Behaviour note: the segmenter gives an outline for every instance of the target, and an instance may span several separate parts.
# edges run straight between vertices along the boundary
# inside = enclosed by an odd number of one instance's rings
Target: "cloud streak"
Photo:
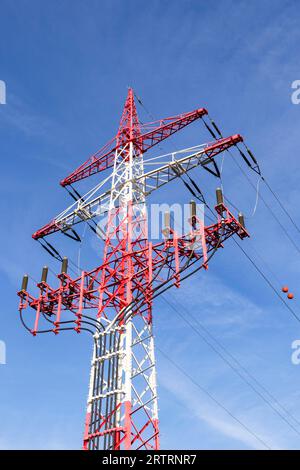
[[[200,391],[195,386],[182,376],[182,380],[178,380],[178,376],[165,365],[164,369],[161,375],[160,385],[163,387],[185,406],[188,414],[191,420],[197,419],[203,427],[206,425],[213,430],[231,440],[229,447],[234,449],[238,447],[234,441],[241,443],[244,447],[252,449],[267,449],[259,440],[260,438],[273,449],[281,449],[285,447],[285,443],[279,441],[268,431],[264,427],[261,422],[260,407],[252,407],[247,409],[247,412],[242,415],[237,411],[237,404],[232,399],[227,407],[239,419],[253,432],[257,435],[259,439],[256,438],[233,419],[222,409],[212,405],[211,400]],[[222,394],[220,389],[218,395]],[[199,449],[201,447],[199,442]]]

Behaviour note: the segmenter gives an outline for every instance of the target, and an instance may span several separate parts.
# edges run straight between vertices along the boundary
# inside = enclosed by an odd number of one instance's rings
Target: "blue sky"
[[[7,84],[7,105],[0,105],[1,191],[0,273],[2,306],[0,316],[0,337],[7,345],[7,365],[0,365],[0,448],[77,448],[81,446],[92,342],[88,336],[71,334],[32,338],[22,328],[18,318],[16,293],[23,273],[28,271],[33,278],[39,278],[41,266],[48,263],[55,272],[60,268],[31,238],[31,234],[71,202],[57,182],[115,134],[128,86],[133,86],[153,115],[158,118],[205,106],[226,135],[241,133],[259,160],[266,176],[296,219],[299,215],[299,143],[300,106],[291,104],[291,83],[299,77],[300,9],[297,1],[218,1],[210,5],[204,1],[151,1],[147,6],[137,1],[51,1],[2,0],[0,20],[0,78]],[[291,363],[291,341],[300,338],[299,325],[278,301],[230,240],[223,251],[215,255],[208,272],[201,272],[166,299],[174,301],[188,318],[190,311],[299,421],[299,368]],[[154,308],[155,333],[158,346],[167,351],[193,377],[273,448],[300,449],[300,436],[283,422],[176,314],[161,298]],[[159,406],[163,448],[235,449],[262,448],[260,444],[158,353]],[[257,261],[256,248],[279,279],[278,287],[287,283],[295,294],[292,306],[300,315],[298,282],[300,269],[299,255],[260,202],[255,215],[246,219],[252,238],[242,244]],[[224,186],[226,194],[249,216],[255,204],[255,194],[226,155],[224,162]],[[182,148],[211,140],[200,124],[195,124],[166,144],[163,149]],[[178,184],[156,194],[152,201],[188,200],[190,195]],[[101,264],[101,251],[88,238],[81,251],[81,263]],[[262,185],[260,190],[300,246],[300,237]],[[211,198],[218,181],[196,169],[193,176]],[[78,255],[78,246],[58,238],[58,246],[75,259]],[[141,120],[149,119],[140,108]],[[261,267],[267,272],[266,265],[260,261]]]

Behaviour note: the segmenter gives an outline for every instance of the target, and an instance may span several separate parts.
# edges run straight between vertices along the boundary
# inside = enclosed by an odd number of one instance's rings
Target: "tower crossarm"
[[[117,137],[113,139],[101,149],[92,156],[72,173],[59,183],[63,186],[67,186],[71,184],[112,167],[114,162],[115,154],[119,147],[132,142],[137,154],[143,154],[151,148],[180,130],[197,120],[208,114],[206,108],[200,108],[193,111],[164,119],[147,124],[141,127],[144,132],[130,138],[129,134],[126,140]],[[146,129],[151,128],[151,130]]]
[[[145,168],[154,167],[153,169],[145,173],[135,180],[137,181],[143,179],[145,190],[145,195],[148,195],[159,188],[199,166],[214,174],[216,167],[214,157],[233,146],[243,141],[243,137],[238,134],[217,141],[212,143],[206,144],[198,147],[196,151],[191,152],[181,151],[172,153],[164,156],[146,160],[144,162]],[[167,156],[171,157],[169,161],[160,166],[159,165],[162,159],[166,159]]]
[[[215,166],[215,161],[214,159],[217,155],[243,141],[242,135],[237,134],[219,140],[215,142],[202,145],[191,149],[187,149],[153,158],[144,161],[144,168],[154,168],[134,178],[133,184],[143,188],[144,196],[148,195],[166,184],[199,166],[213,173]],[[32,235],[33,239],[39,239],[59,231],[66,232],[79,223],[104,214],[109,210],[111,192],[119,190],[121,191],[122,187],[113,187],[96,197],[83,198],[74,203],[60,215],[47,224]],[[97,185],[98,192],[102,185]],[[96,194],[94,190],[92,194]]]

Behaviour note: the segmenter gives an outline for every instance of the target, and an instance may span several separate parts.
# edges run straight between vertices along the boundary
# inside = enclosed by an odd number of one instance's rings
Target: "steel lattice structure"
[[[208,115],[204,108],[144,125],[140,125],[135,106],[133,90],[129,89],[117,135],[97,153],[61,182],[61,186],[68,186],[80,180],[112,167],[111,174],[82,198],[75,190],[78,197],[74,204],[42,228],[33,234],[33,238],[46,243],[45,248],[52,254],[59,254],[52,245],[45,241],[45,237],[56,232],[62,232],[72,238],[79,238],[73,226],[82,222],[90,223],[97,216],[106,214],[105,244],[102,264],[89,272],[83,271],[79,277],[73,279],[67,272],[67,259],[63,260],[58,287],[52,288],[47,282],[47,268],[43,270],[38,296],[31,295],[27,289],[28,277],[24,276],[19,307],[23,323],[33,335],[47,331],[57,334],[66,329],[73,329],[79,333],[84,330],[92,331],[94,340],[83,448],[88,449],[159,449],[159,434],[156,373],[152,315],[153,299],[172,284],[179,288],[181,280],[202,267],[206,269],[211,258],[229,237],[236,234],[242,239],[248,236],[241,217],[237,220],[224,204],[220,192],[216,212],[216,223],[206,226],[192,209],[189,232],[181,237],[176,233],[167,216],[162,241],[153,244],[148,238],[146,198],[150,193],[198,166],[218,176],[218,170],[214,157],[243,140],[240,134],[220,139],[214,142],[159,157],[144,160],[144,152],[196,120]],[[27,311],[28,306],[35,312],[33,318]],[[48,328],[41,329],[41,321],[47,324]],[[32,317],[32,327],[26,326]]]

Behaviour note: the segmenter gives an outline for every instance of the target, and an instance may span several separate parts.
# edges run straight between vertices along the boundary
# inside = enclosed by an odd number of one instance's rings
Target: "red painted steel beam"
[[[32,238],[36,240],[42,238],[47,235],[49,235],[52,233],[57,232],[60,230],[58,226],[56,224],[55,220],[52,221],[48,223],[40,229],[35,232],[32,234]]]
[[[209,144],[205,149],[204,147],[204,151],[208,157],[212,158],[216,155],[241,142],[243,142],[243,137],[239,134],[238,134],[225,138],[217,140],[214,144]]]

